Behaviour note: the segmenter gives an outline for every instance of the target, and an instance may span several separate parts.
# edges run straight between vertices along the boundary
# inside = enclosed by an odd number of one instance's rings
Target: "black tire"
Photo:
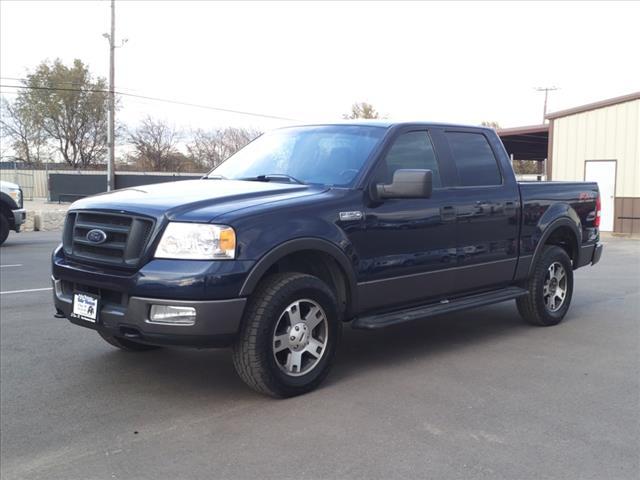
[[[6,240],[9,234],[10,227],[9,224],[8,220],[5,215],[5,214],[0,212],[0,245],[2,245]]]
[[[108,343],[113,346],[125,351],[136,352],[155,350],[162,347],[157,346],[144,344],[120,337],[114,336],[110,334],[106,333],[102,331],[98,331],[99,335]]]
[[[573,269],[571,260],[566,251],[559,246],[545,246],[539,259],[535,266],[533,274],[525,286],[528,291],[528,295],[518,298],[516,302],[520,314],[528,323],[538,326],[551,326],[560,323],[569,309],[572,297],[573,285]],[[561,303],[556,310],[551,310],[545,301],[545,283],[548,279],[549,267],[558,263],[562,266],[566,275],[566,281],[565,286],[566,292]]]
[[[236,371],[245,383],[258,392],[275,397],[289,397],[304,394],[314,389],[326,378],[332,365],[341,333],[342,325],[334,292],[323,282],[315,276],[297,273],[282,273],[270,276],[262,281],[248,302],[239,336],[233,346],[233,360]],[[307,373],[287,374],[278,363],[274,349],[274,336],[287,307],[303,299],[308,299],[320,306],[324,312],[326,320],[325,326],[327,333],[325,346],[318,361],[311,357],[312,366]],[[310,335],[314,335],[312,329]]]

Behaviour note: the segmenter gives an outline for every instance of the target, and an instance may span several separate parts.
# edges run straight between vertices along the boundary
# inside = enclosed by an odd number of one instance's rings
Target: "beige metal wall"
[[[20,185],[23,190],[26,199],[41,198],[48,198],[48,174],[53,173],[74,173],[78,175],[78,181],[82,181],[82,176],[91,175],[105,175],[107,171],[98,171],[88,170],[84,171],[56,170],[48,170],[0,169],[0,180],[14,182]],[[185,172],[136,172],[124,171],[120,173],[143,175],[166,175],[170,176],[193,175],[193,173]]]
[[[617,160],[616,190],[615,197],[640,197],[640,99],[553,119],[552,172],[552,180],[584,180],[585,160]]]
[[[48,173],[74,173],[73,171],[61,170],[62,171],[48,170],[28,170],[20,169],[16,170],[10,169],[2,169],[0,172],[0,179],[5,181],[14,182],[20,185],[23,190],[26,199],[41,198],[48,198]],[[83,171],[81,172],[75,172],[79,175],[105,175],[105,171]]]

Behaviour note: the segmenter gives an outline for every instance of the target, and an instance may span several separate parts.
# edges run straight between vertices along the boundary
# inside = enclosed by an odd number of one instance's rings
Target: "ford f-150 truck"
[[[123,350],[142,351],[172,345],[199,347],[231,347],[235,368],[247,385],[260,392],[281,398],[306,393],[320,384],[330,369],[345,321],[358,329],[376,329],[454,311],[515,299],[522,318],[535,325],[548,326],[558,324],[569,310],[574,283],[573,270],[599,261],[603,249],[599,241],[600,202],[597,183],[581,182],[518,183],[500,138],[489,128],[430,123],[359,122],[282,128],[262,135],[202,178],[119,190],[76,201],[69,210],[61,244],[51,255],[56,316],[95,330],[108,343]]]

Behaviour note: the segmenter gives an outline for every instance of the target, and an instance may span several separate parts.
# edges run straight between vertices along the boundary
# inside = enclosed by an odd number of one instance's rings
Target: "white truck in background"
[[[0,246],[4,243],[8,236],[10,229],[19,233],[21,225],[25,222],[26,212],[23,206],[23,196],[21,188],[15,183],[4,181],[0,181]]]

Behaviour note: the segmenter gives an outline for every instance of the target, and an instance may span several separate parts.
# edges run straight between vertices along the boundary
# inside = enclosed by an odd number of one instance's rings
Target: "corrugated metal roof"
[[[536,125],[526,126],[507,128],[502,128],[497,130],[498,136],[522,135],[540,133],[544,133],[549,131],[549,124],[544,124],[540,125]]]
[[[640,91],[638,91],[633,93],[600,101],[555,112],[550,113],[546,115],[546,119],[553,119],[593,110],[626,102],[640,99]]]

